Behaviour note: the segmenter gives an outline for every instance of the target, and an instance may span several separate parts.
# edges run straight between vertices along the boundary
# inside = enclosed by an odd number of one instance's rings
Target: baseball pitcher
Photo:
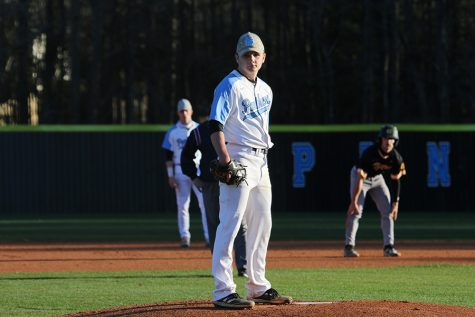
[[[273,96],[271,88],[256,76],[266,58],[262,41],[256,34],[248,32],[242,35],[238,40],[235,57],[238,67],[223,79],[215,89],[211,110],[209,127],[212,144],[218,156],[218,161],[213,168],[213,172],[220,181],[220,223],[217,230],[212,260],[212,269],[215,285],[213,293],[213,302],[215,306],[234,309],[252,308],[256,303],[275,304],[288,304],[293,300],[289,297],[280,295],[266,278],[265,274],[266,254],[272,226],[271,213],[272,191],[267,162],[267,152],[273,145],[269,133],[269,115]],[[243,299],[237,294],[232,272],[232,245],[244,217],[248,226],[246,244],[248,282],[246,283],[247,299]]]

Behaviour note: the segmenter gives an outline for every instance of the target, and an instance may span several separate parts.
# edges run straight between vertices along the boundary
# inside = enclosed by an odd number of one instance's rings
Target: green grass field
[[[0,274],[0,316],[56,316],[75,312],[128,305],[192,299],[210,299],[213,282],[210,270],[170,271],[159,271],[36,273],[16,273]],[[433,265],[375,268],[364,268],[278,269],[268,270],[268,277],[282,293],[287,293],[299,300],[340,300],[379,299],[417,301],[471,307],[475,307],[475,265],[442,265]],[[177,241],[175,216],[166,214],[154,218],[148,217],[105,219],[95,218],[73,219],[0,219],[0,238],[2,242],[49,241]],[[473,240],[475,245],[475,213],[442,213],[428,214],[408,212],[401,214],[396,226],[397,238],[408,240]],[[342,240],[344,213],[294,213],[274,215],[273,240]],[[369,211],[362,220],[358,238],[368,240],[380,240],[381,236],[377,212]],[[200,238],[199,221],[194,214],[192,221],[192,235]],[[244,294],[244,278],[237,278],[238,292]]]
[[[178,237],[175,213],[158,214],[153,217],[149,215],[130,217],[101,218],[97,216],[86,216],[82,218],[71,218],[57,217],[37,219],[6,219],[0,220],[0,241],[5,242],[81,241],[176,241]],[[475,239],[475,213],[471,212],[433,213],[409,212],[401,211],[395,228],[397,238],[406,240],[413,239],[434,240]],[[338,240],[343,239],[344,230],[345,210],[340,213],[335,212],[301,213],[278,213],[273,215],[272,240]],[[379,220],[379,214],[373,210],[367,210],[361,222],[357,238],[368,240],[380,239],[381,235]],[[191,221],[191,232],[194,239],[202,240],[200,220],[197,215],[193,213]]]
[[[173,271],[161,271],[38,273],[0,274],[0,316],[52,316],[103,308],[169,301],[200,299],[210,299],[213,286],[212,277],[209,270]],[[268,270],[268,276],[274,286],[283,293],[291,294],[295,299],[333,301],[338,300],[385,299],[437,303],[462,306],[475,307],[475,265],[432,265],[424,266],[352,269],[292,269]],[[246,294],[243,288],[244,278],[236,278],[239,293]]]

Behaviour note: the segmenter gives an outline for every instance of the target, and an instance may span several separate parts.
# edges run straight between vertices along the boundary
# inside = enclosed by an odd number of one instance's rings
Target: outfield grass
[[[177,227],[175,214],[163,213],[155,216],[113,217],[107,218],[87,217],[77,219],[63,218],[23,219],[6,219],[0,220],[0,242],[78,241],[172,241],[178,239]],[[397,239],[435,239],[439,240],[470,239],[475,239],[475,212],[426,213],[401,211],[395,229]],[[343,240],[345,212],[286,213],[274,213],[272,236],[272,240]],[[376,211],[368,210],[361,221],[358,238],[367,240],[381,239],[381,233],[379,221],[379,215]],[[200,219],[197,214],[192,214],[191,221],[191,232],[194,240],[202,240]]]
[[[198,299],[210,299],[213,281],[209,270],[173,271],[161,271],[91,272],[55,273],[21,273],[0,275],[0,316],[31,316],[36,317],[61,315],[75,312],[129,305]],[[370,268],[359,269],[337,268],[307,269],[277,269],[269,270],[267,275],[275,287],[283,293],[291,295],[298,300],[321,300],[325,301],[346,300],[401,300],[415,302],[424,302],[475,307],[475,265],[425,265],[423,266]],[[244,278],[236,278],[239,293],[244,294]]]

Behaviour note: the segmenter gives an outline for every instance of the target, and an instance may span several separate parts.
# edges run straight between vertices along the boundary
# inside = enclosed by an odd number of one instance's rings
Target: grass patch
[[[175,213],[161,213],[154,217],[137,215],[133,217],[115,218],[98,218],[94,217],[76,218],[13,219],[0,220],[0,241],[5,242],[97,241],[173,241],[179,238]],[[397,239],[424,239],[453,240],[474,239],[475,225],[475,213],[461,212],[432,213],[429,218],[427,213],[401,211],[395,230]],[[272,240],[342,240],[344,235],[345,210],[340,213],[331,212],[297,213],[274,213],[273,218]],[[366,210],[358,232],[358,239],[372,240],[381,239],[379,213],[374,210]],[[191,214],[191,233],[195,241],[202,241],[201,220],[197,214]]]
[[[0,316],[31,316],[35,317],[59,315],[96,309],[139,304],[197,299],[211,299],[213,282],[210,270],[165,271],[90,272],[52,273],[21,273],[0,275]],[[267,271],[267,277],[279,291],[300,300],[348,300],[371,299],[402,300],[475,307],[475,265],[444,265],[352,269],[343,268],[301,269],[275,269]],[[235,278],[239,293],[244,294],[244,278]]]

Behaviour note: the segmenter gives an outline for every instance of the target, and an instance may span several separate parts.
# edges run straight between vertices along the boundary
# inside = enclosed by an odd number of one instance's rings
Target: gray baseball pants
[[[381,216],[381,227],[384,241],[384,245],[394,244],[394,220],[390,217],[391,209],[391,200],[389,190],[383,176],[381,174],[374,177],[364,180],[360,196],[359,197],[358,202],[361,212],[358,214],[348,215],[346,221],[346,227],[345,244],[355,246],[356,235],[359,225],[359,221],[362,217],[364,204],[368,194],[374,201]],[[350,196],[353,191],[358,179],[357,172],[357,168],[353,167],[350,174]]]

